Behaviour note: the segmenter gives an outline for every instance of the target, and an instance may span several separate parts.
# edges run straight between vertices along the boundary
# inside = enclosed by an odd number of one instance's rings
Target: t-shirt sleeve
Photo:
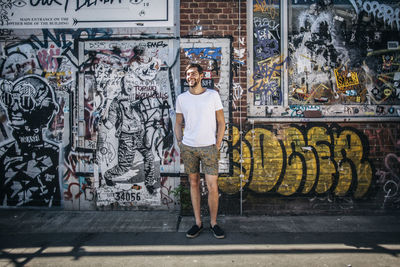
[[[218,92],[216,92],[215,95],[214,99],[215,105],[215,111],[217,111],[223,109],[222,101],[221,100],[220,96]]]
[[[181,107],[179,99],[181,98],[178,97],[176,101],[176,113],[183,113]]]

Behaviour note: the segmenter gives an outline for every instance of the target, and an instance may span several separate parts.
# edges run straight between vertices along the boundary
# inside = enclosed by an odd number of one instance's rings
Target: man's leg
[[[201,201],[200,190],[200,174],[198,173],[190,173],[192,174],[188,174],[190,185],[190,190],[191,200],[193,208],[196,224],[200,227],[202,223],[201,219],[200,206]]]
[[[207,182],[208,194],[208,202],[210,214],[210,223],[212,227],[216,224],[218,210],[219,198],[218,185],[217,181],[218,179],[218,175],[213,175],[205,174],[206,184]]]

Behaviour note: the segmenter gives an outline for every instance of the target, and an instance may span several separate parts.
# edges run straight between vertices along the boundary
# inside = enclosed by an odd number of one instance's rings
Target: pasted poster
[[[175,170],[177,165],[179,171],[179,163],[175,159],[178,155],[174,146],[172,117],[174,113],[175,94],[171,74],[170,65],[174,62],[173,48],[173,39],[167,40],[131,40],[93,41],[85,42],[85,51],[88,55],[87,66],[84,74],[85,102],[86,139],[96,144],[96,163],[98,170],[98,175],[95,182],[97,189],[97,206],[105,206],[116,203],[121,206],[145,206],[160,205],[160,171]]]
[[[173,27],[173,10],[174,0],[125,0],[97,1],[63,0],[59,1],[25,0],[12,1],[10,0],[3,0],[0,5],[0,23],[1,27],[12,29],[23,28],[73,28],[96,27],[111,27],[164,26]]]
[[[8,118],[8,124],[12,132],[12,138],[8,138],[0,144],[0,206],[59,206],[61,202],[60,164],[60,149],[58,144],[46,138],[44,130],[48,128],[54,117],[58,112],[59,106],[56,101],[54,90],[45,79],[37,75],[25,75],[14,81],[0,79],[0,103]]]

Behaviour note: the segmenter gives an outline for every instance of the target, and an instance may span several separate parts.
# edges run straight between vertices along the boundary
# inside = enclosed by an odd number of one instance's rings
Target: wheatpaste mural
[[[61,191],[59,158],[59,144],[46,139],[43,132],[48,127],[59,107],[55,99],[54,89],[42,77],[34,75],[26,75],[12,82],[7,80],[0,80],[0,103],[5,110],[8,118],[8,124],[12,131],[12,137],[0,144],[0,205],[11,206],[59,206],[61,201]]]
[[[175,88],[170,79],[170,65],[174,60],[172,46],[173,40],[140,40],[85,42],[85,52],[88,56],[84,74],[85,119],[86,123],[86,143],[95,144],[96,152],[96,167],[99,174],[95,179],[98,207],[115,203],[124,206],[160,205],[161,198],[160,193],[161,188],[160,173],[174,170],[174,163],[179,167],[179,162],[164,160],[169,157],[176,157],[177,153],[174,146],[172,123],[174,116]]]

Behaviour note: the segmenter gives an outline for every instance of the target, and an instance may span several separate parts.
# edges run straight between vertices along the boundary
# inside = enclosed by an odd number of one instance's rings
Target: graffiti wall
[[[241,141],[239,126],[233,126],[232,136],[229,142],[233,155],[231,164],[232,168],[230,175],[223,175],[219,180],[219,188],[224,193],[221,199],[221,206],[229,213],[237,213],[239,209],[241,185],[243,189],[243,209],[245,213],[261,213],[272,214],[325,212],[372,211],[381,211],[399,208],[399,171],[398,167],[400,142],[398,137],[399,127],[394,124],[388,124],[386,130],[367,130],[375,125],[368,125],[365,131],[360,130],[358,125],[354,125],[330,123],[309,123],[307,124],[289,124],[247,125]],[[382,131],[388,136],[392,136],[393,140],[376,142]],[[388,146],[393,141],[393,147]]]
[[[14,27],[0,29],[0,206],[5,207],[34,206],[72,210],[133,209],[176,209],[180,191],[188,199],[179,150],[173,136],[176,97],[188,88],[182,72],[188,62],[199,62],[205,69],[204,87],[217,90],[221,96],[227,128],[220,154],[219,169],[220,205],[221,213],[238,214],[242,204],[245,214],[356,211],[398,209],[400,205],[399,158],[400,154],[399,123],[400,114],[399,9],[397,1],[381,0],[270,0],[205,2],[200,4],[182,0],[181,39],[170,19],[153,28],[141,26],[132,21],[126,22],[127,27],[65,28],[36,28],[27,11],[23,22],[14,19]],[[150,6],[153,1],[131,1],[137,15],[144,11],[148,17],[152,8],[164,11],[161,7]],[[10,4],[0,5],[7,16],[0,17],[3,25],[11,21]],[[202,200],[208,197],[204,178],[201,182]],[[175,1],[158,1],[165,4],[177,11]],[[41,10],[42,17],[57,21],[53,15]],[[27,23],[29,31],[18,23]],[[201,211],[208,210],[205,201]],[[249,23],[247,38],[245,23]]]
[[[25,39],[21,39],[22,31],[4,30],[1,40],[1,95],[0,192],[1,206],[36,206],[59,207],[67,209],[96,209],[96,207],[115,206],[172,208],[176,202],[171,192],[179,183],[179,155],[173,140],[174,104],[179,83],[175,78],[178,46],[176,39],[159,39],[125,40],[112,38],[114,29],[46,30],[37,30]]]
[[[12,35],[9,41],[1,41],[1,84],[0,97],[2,122],[0,126],[1,132],[0,186],[1,206],[61,206],[63,202],[64,183],[63,178],[67,170],[63,163],[65,154],[69,147],[70,93],[75,89],[74,74],[76,67],[67,58],[66,54],[71,53],[70,45],[56,38],[49,40],[48,36],[54,36],[51,31],[43,30],[43,38],[40,42],[36,35],[31,35],[27,40],[13,40]]]
[[[241,145],[238,138],[239,134],[238,128],[233,127],[232,148],[234,152],[233,161],[233,176],[221,179],[220,187],[222,191],[229,193],[236,193],[240,188],[238,164],[240,157],[237,152],[242,145],[243,170],[245,183],[245,187],[257,193],[275,192],[283,196],[290,196],[296,194],[322,194],[330,192],[338,196],[350,195],[355,198],[361,198],[369,191],[373,178],[373,166],[368,154],[368,139],[355,128],[341,127],[335,124],[329,125],[317,125],[307,124],[306,126],[294,125],[278,128],[270,126],[254,127],[245,132],[244,138]]]

